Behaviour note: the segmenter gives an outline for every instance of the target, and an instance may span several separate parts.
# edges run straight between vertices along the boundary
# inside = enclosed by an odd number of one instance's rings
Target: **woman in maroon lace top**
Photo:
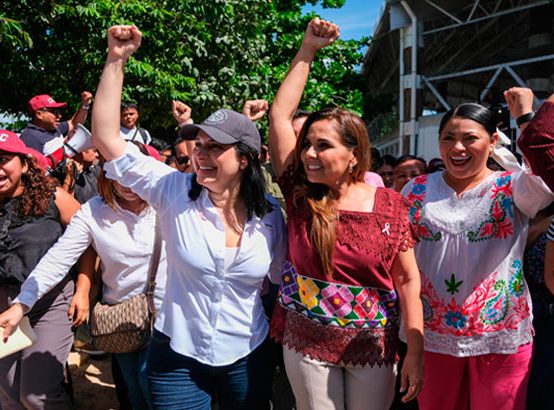
[[[403,401],[412,400],[420,392],[423,373],[422,312],[419,275],[412,247],[414,242],[408,218],[408,204],[399,194],[387,189],[370,186],[364,183],[364,173],[370,162],[370,146],[365,124],[357,115],[338,108],[320,110],[309,116],[297,140],[292,125],[293,116],[301,98],[316,51],[334,42],[339,36],[337,25],[314,18],[308,27],[303,42],[277,94],[270,112],[270,146],[273,165],[286,200],[288,219],[288,258],[282,278],[279,299],[272,321],[272,336],[283,343],[286,370],[294,391],[299,409],[388,409],[394,394],[400,309],[408,337],[408,352],[402,372],[402,391],[406,391]]]

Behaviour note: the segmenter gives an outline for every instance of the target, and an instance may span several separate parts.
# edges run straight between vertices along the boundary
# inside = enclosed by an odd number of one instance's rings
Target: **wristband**
[[[526,123],[532,120],[535,114],[533,113],[535,112],[530,112],[520,116],[516,119],[517,126],[520,127],[525,123]]]
[[[193,124],[194,124],[194,122],[191,117],[190,119],[187,120],[183,122],[179,123],[179,126],[180,128],[186,125]]]
[[[86,105],[81,105],[81,107],[80,108],[87,111],[90,109],[90,104]]]

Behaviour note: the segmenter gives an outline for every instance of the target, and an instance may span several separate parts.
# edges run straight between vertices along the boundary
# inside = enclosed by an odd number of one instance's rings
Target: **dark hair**
[[[161,153],[163,151],[167,149],[172,149],[171,145],[167,142],[158,138],[156,138],[152,137],[152,139],[149,145],[156,149],[157,151]]]
[[[422,158],[414,155],[408,154],[402,156],[396,160],[396,165],[394,166],[398,166],[408,161],[414,160],[419,162],[421,163],[423,168],[423,172],[425,172],[427,166],[426,161]]]
[[[475,103],[463,103],[448,111],[442,118],[439,127],[439,137],[447,123],[452,118],[459,118],[472,120],[482,125],[491,136],[496,132],[496,127],[497,125],[493,113],[487,108],[482,105]]]
[[[138,107],[137,103],[129,101],[127,101],[121,103],[121,111],[128,109],[134,109],[138,111]]]
[[[371,150],[371,167],[370,171],[374,171],[380,168],[383,164],[382,158],[378,149],[372,147]]]
[[[312,113],[312,112],[305,110],[301,109],[297,109],[294,114],[293,116],[293,120],[300,118],[307,117],[309,117]]]
[[[397,158],[389,154],[386,154],[382,156],[382,164],[381,166],[387,165],[392,167],[394,168],[397,164]]]
[[[310,232],[310,240],[319,253],[322,267],[326,273],[332,275],[333,271],[332,260],[336,237],[336,229],[337,211],[332,192],[328,186],[321,184],[309,183],[301,159],[301,155],[307,140],[306,136],[310,128],[315,122],[328,119],[339,135],[343,144],[354,152],[357,162],[350,176],[349,183],[364,182],[365,173],[371,162],[371,155],[370,144],[366,126],[362,119],[357,115],[341,108],[327,108],[313,113],[308,117],[298,137],[294,153],[293,175],[295,179],[293,183],[293,201],[296,206],[300,200],[305,202],[312,215],[312,222]]]
[[[266,197],[266,184],[263,175],[257,151],[242,142],[237,142],[235,145],[237,155],[245,157],[248,163],[242,174],[239,192],[239,197],[243,200],[247,210],[247,217],[249,221],[255,215],[262,219],[265,215],[273,210],[273,206]],[[204,187],[197,182],[196,174],[193,174],[192,185],[189,191],[189,197],[193,200],[198,199]]]
[[[21,175],[21,182],[24,188],[21,198],[21,202],[17,211],[20,217],[24,218],[31,217],[37,217],[45,215],[48,209],[52,195],[55,193],[57,183],[55,179],[46,175],[43,170],[38,164],[34,157],[19,154],[18,156],[22,164],[27,164],[28,168],[27,172]]]

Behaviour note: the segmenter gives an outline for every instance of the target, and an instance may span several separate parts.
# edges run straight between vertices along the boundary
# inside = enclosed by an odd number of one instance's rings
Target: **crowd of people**
[[[308,112],[298,108],[317,52],[339,38],[338,26],[316,18],[309,23],[299,49],[270,107],[266,100],[247,100],[241,112],[221,108],[199,123],[193,121],[191,106],[174,100],[171,108],[179,133],[171,144],[156,138],[139,125],[139,105],[121,100],[126,61],[140,46],[142,35],[136,26],[115,26],[109,29],[107,58],[94,99],[89,91],[82,92],[80,107],[69,121],[61,122],[61,109],[67,106],[44,94],[29,100],[30,122],[20,135],[0,129],[0,325],[6,342],[25,315],[38,337],[34,345],[0,359],[0,409],[70,409],[73,405],[67,386],[67,362],[75,327],[81,325],[88,343],[87,322],[96,303],[114,307],[151,289],[156,313],[153,328],[139,348],[112,354],[122,409],[211,409],[270,409],[276,400],[271,388],[276,366],[287,376],[297,410],[427,409],[436,410],[551,408],[544,398],[554,378],[554,356],[552,352],[554,301],[554,94],[533,114],[533,92],[521,87],[505,91],[506,103],[522,134],[518,144],[525,157],[522,163],[510,152],[489,108],[476,103],[464,103],[443,114],[437,135],[440,157],[428,161],[410,154],[396,158],[371,149],[366,125],[358,115],[337,107]],[[67,155],[66,142],[92,112],[91,146]],[[270,127],[266,146],[255,122],[267,114]],[[161,246],[159,261],[150,261],[157,246]]]

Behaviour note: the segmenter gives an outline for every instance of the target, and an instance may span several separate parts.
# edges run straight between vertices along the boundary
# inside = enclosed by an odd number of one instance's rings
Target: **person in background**
[[[394,189],[398,192],[400,192],[407,182],[417,176],[422,175],[426,173],[426,165],[425,160],[419,157],[412,155],[405,155],[397,159],[396,165],[394,169]]]
[[[376,169],[376,173],[380,175],[386,188],[394,188],[394,169],[396,165],[396,158],[392,156],[387,154],[387,155],[382,156],[381,160],[382,164]]]
[[[546,410],[552,407],[549,393],[554,379],[554,351],[551,344],[554,339],[554,281],[553,269],[548,269],[547,266],[554,267],[554,246],[552,246],[554,239],[554,203],[538,213],[529,223],[529,230],[523,264],[524,275],[530,291],[532,301],[534,334],[533,341],[533,355],[529,379],[526,408],[536,410]],[[544,261],[549,260],[548,266]]]
[[[172,148],[171,144],[163,140],[156,138],[152,138],[150,146],[157,150],[160,157],[160,161],[161,161],[169,165],[173,159],[173,155]]]
[[[409,336],[408,352],[402,371],[402,389],[405,401],[416,398],[422,386],[423,373],[422,306],[419,298],[420,288],[419,275],[413,251],[413,239],[408,217],[408,203],[397,192],[364,184],[364,175],[371,163],[369,140],[365,124],[359,116],[339,108],[329,108],[314,112],[306,120],[297,138],[293,124],[294,116],[308,78],[311,65],[318,50],[334,42],[340,36],[337,25],[316,18],[309,23],[300,47],[270,109],[270,146],[273,165],[287,204],[289,246],[277,304],[274,311],[271,326],[272,337],[283,344],[285,366],[300,410],[341,409],[387,409],[393,400],[400,307]]]
[[[88,266],[81,268],[77,282],[77,289],[72,304],[77,315],[74,325],[81,325],[86,321],[90,305],[89,294],[96,263],[96,254],[100,257],[100,273],[102,284],[102,302],[110,305],[119,303],[144,292],[146,287],[156,228],[156,213],[148,204],[128,189],[109,179],[101,172],[98,184],[99,195],[87,202],[74,217],[62,236],[40,261],[23,284],[13,306],[0,316],[0,321],[7,320],[12,324],[21,320],[23,313],[33,307],[41,297],[57,286],[63,279],[68,270],[91,244],[96,253],[87,260]],[[129,400],[134,410],[146,410],[152,408],[148,388],[146,373],[147,344],[135,352],[114,354],[126,384]],[[167,267],[163,242],[157,273],[154,300],[156,309],[160,308],[165,290]],[[148,155],[146,149],[138,142],[142,154]]]
[[[173,159],[171,166],[175,167],[179,172],[188,173],[193,173],[194,171],[192,164],[192,157],[194,146],[193,142],[179,137],[178,136],[173,146]],[[172,103],[172,115],[177,122],[180,128],[186,125],[193,124],[192,115],[192,109],[186,104],[180,101],[173,100]]]
[[[86,90],[81,93],[81,103],[79,108],[70,120],[66,121],[61,121],[63,108],[67,107],[67,103],[63,102],[56,102],[51,96],[44,94],[35,96],[29,100],[28,105],[29,111],[31,115],[31,120],[21,134],[20,138],[28,148],[33,148],[47,157],[52,154],[63,146],[66,136],[71,136],[75,128],[86,121],[91,106],[92,98],[92,94]]]
[[[427,173],[432,173],[442,171],[446,168],[445,167],[443,160],[439,158],[432,158],[428,163],[427,169]]]
[[[279,186],[275,181],[275,178],[271,162],[269,162],[270,157],[269,148],[262,144],[260,154],[260,163],[262,166],[262,170],[266,186],[267,192],[278,200],[283,211],[285,214],[285,205],[284,198]],[[256,100],[247,100],[243,107],[242,113],[253,122],[255,122],[263,118],[269,109],[269,105],[267,100],[260,99]],[[263,155],[264,146],[267,154]]]
[[[544,102],[535,115],[533,111],[533,94],[531,90],[527,88],[513,87],[506,91],[505,95],[511,115],[515,119],[522,133],[518,141],[518,145],[525,156],[534,173],[543,179],[550,189],[554,191],[554,93]]]
[[[22,305],[14,301],[23,283],[42,257],[56,242],[62,234],[65,226],[79,209],[79,203],[64,190],[56,186],[56,181],[45,175],[44,170],[38,166],[32,152],[15,133],[0,129],[0,312],[10,308],[26,313],[38,339],[32,346],[0,359],[0,401],[2,409],[72,409],[71,399],[64,389],[64,370],[73,341],[72,322],[67,317],[75,284],[66,270],[63,280],[40,299],[30,311],[24,310]],[[2,313],[0,317],[0,327],[4,327],[4,343],[17,323]]]
[[[120,135],[122,139],[130,141],[136,141],[144,144],[149,145],[152,139],[149,132],[145,129],[140,127],[139,122],[140,116],[137,103],[132,102],[123,102],[121,105],[121,118]]]
[[[72,158],[67,160],[66,169],[66,175],[62,184],[62,188],[75,197],[81,205],[98,194],[97,187],[97,183],[100,172],[98,165],[99,158],[96,148],[90,148],[79,153]]]
[[[296,136],[298,136],[299,135],[303,125],[307,119],[311,112],[306,110],[301,109],[297,109],[294,114],[293,119],[293,128]]]
[[[265,194],[259,161],[260,137],[255,125],[244,115],[220,108],[200,124],[187,124],[180,129],[180,137],[194,140],[194,174],[181,173],[162,163],[139,154],[134,146],[119,138],[117,107],[120,103],[125,65],[128,59],[140,46],[142,35],[136,26],[113,26],[108,31],[108,54],[96,96],[97,108],[93,114],[93,142],[107,161],[104,167],[108,176],[146,200],[162,216],[161,232],[167,244],[168,264],[166,294],[156,322],[147,364],[150,391],[154,408],[209,409],[213,394],[217,393],[220,409],[265,409],[269,407],[271,376],[266,360],[268,326],[260,295],[262,282],[268,274],[274,283],[279,279],[285,251],[284,221],[276,201]]]
[[[416,255],[422,278],[422,298],[425,309],[425,387],[418,399],[420,410],[460,409],[485,410],[524,410],[532,352],[531,298],[523,274],[523,259],[529,219],[552,202],[554,196],[538,177],[521,168],[513,155],[498,143],[499,135],[493,113],[484,106],[467,102],[450,110],[441,119],[438,140],[441,157],[446,167],[445,171],[422,175],[411,180],[403,189],[403,193],[413,204],[409,215],[419,240],[416,249]],[[490,155],[505,169],[501,171],[493,171],[486,166]]]

